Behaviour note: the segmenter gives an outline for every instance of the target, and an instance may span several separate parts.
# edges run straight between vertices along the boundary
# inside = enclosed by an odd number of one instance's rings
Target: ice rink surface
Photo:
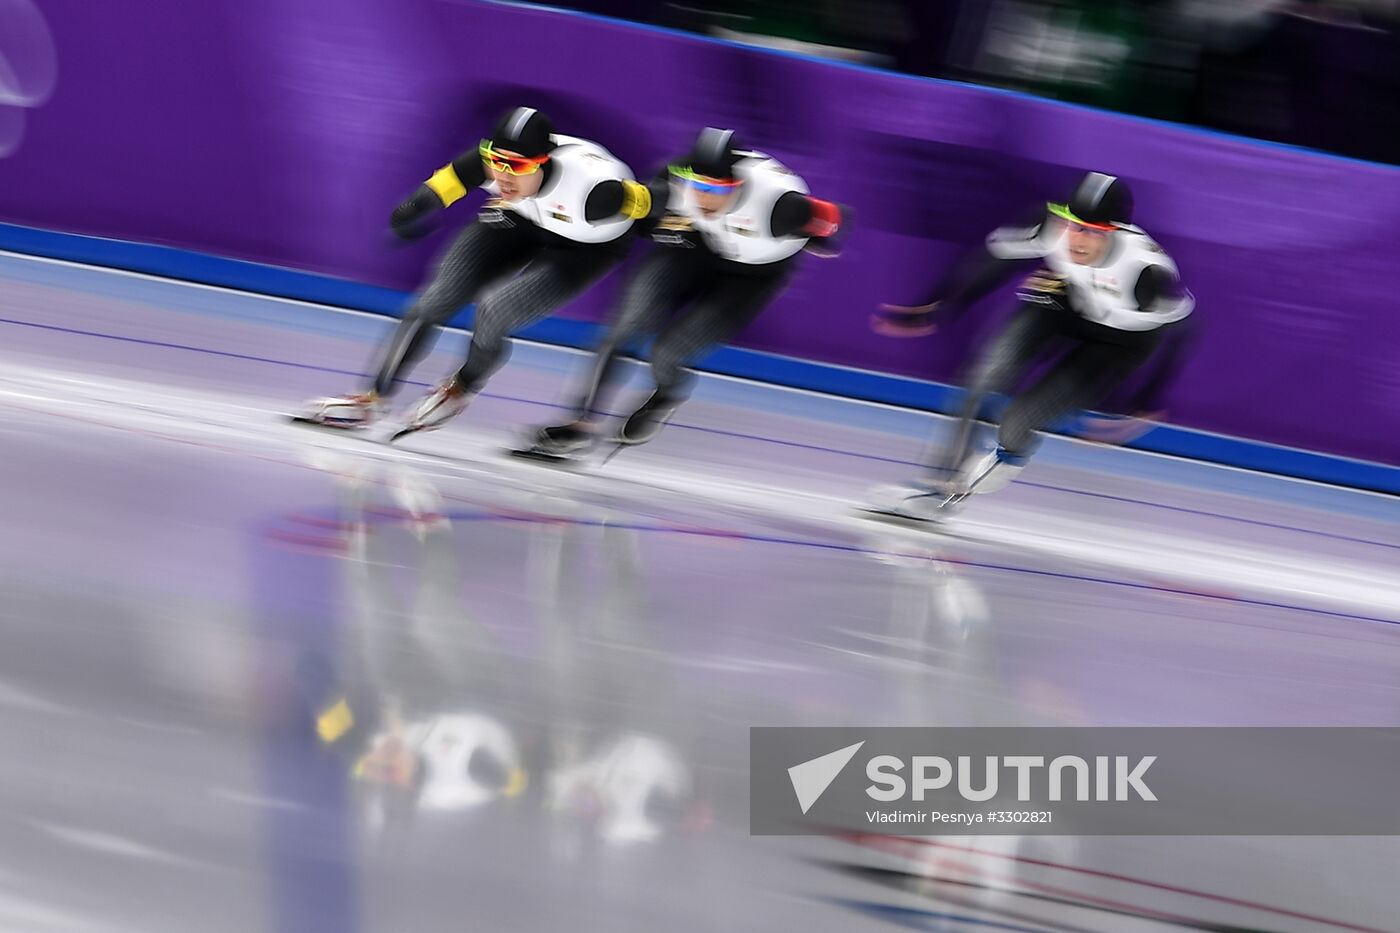
[[[309,396],[350,390],[391,322],[370,316],[42,260],[0,254],[0,516],[1,715],[9,753],[0,758],[0,931],[359,933],[363,931],[931,931],[1400,930],[1400,839],[943,837],[912,841],[750,838],[747,827],[748,727],[762,725],[1400,725],[1400,500],[1053,438],[1012,489],[972,503],[944,535],[871,523],[853,511],[869,486],[906,478],[945,418],[711,377],[656,441],[597,470],[563,471],[502,456],[523,427],[550,421],[579,355],[525,343],[474,406],[447,429],[393,446],[289,424],[280,417]],[[460,361],[465,336],[447,332],[398,401],[406,404]]]

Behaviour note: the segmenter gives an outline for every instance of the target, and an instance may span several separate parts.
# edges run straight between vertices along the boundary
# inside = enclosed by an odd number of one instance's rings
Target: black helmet
[[[515,152],[527,158],[536,158],[548,154],[555,146],[551,138],[554,132],[552,123],[547,116],[533,108],[518,107],[508,111],[498,122],[490,139],[493,149]]]
[[[1052,213],[1076,223],[1106,228],[1131,224],[1133,212],[1133,198],[1127,183],[1117,177],[1093,171],[1085,176],[1067,205],[1050,205]]]
[[[734,178],[733,167],[740,159],[739,148],[734,131],[709,127],[700,133],[692,150],[681,163],[682,168],[687,168],[696,175],[712,178],[728,180]]]

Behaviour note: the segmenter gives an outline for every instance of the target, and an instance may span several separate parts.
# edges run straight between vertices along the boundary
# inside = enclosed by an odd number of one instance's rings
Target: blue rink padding
[[[180,248],[73,234],[0,223],[0,250],[131,271],[260,294],[399,317],[408,300],[407,292],[334,277],[208,254]],[[1161,425],[1125,447],[1349,487],[1395,494],[1400,493],[1400,467],[1205,432],[1173,425]],[[723,347],[706,358],[701,368],[709,372],[914,409],[947,414],[954,411],[961,393],[954,386],[734,347]],[[549,344],[579,348],[593,346],[599,327],[592,323],[552,317],[524,331],[521,337]],[[471,327],[470,309],[453,323]]]

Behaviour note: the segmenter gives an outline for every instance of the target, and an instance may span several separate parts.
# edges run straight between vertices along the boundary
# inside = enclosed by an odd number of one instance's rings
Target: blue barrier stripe
[[[179,248],[73,234],[0,223],[0,250],[132,271],[277,297],[397,316],[407,301],[407,292],[308,272],[196,252]],[[1126,447],[1360,489],[1400,494],[1400,467],[1214,434],[1163,424]],[[705,371],[856,399],[945,414],[954,413],[959,391],[952,386],[906,377],[861,370],[734,347],[721,347],[704,360]],[[599,328],[596,324],[553,317],[524,331],[522,337],[544,343],[578,348],[592,346]]]

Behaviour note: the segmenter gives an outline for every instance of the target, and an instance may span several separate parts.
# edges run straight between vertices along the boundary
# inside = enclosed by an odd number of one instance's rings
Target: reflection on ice
[[[650,843],[681,826],[695,828],[692,773],[677,745],[638,726],[676,726],[667,677],[640,675],[629,662],[644,641],[637,532],[578,502],[530,496],[516,508],[450,508],[430,478],[405,466],[353,458],[324,458],[316,462],[336,479],[347,546],[338,560],[351,637],[321,690],[316,721],[319,738],[345,755],[371,829],[418,814],[458,812],[518,799],[575,838],[583,831],[605,844]],[[504,580],[472,559],[509,535],[521,551],[507,569],[519,578]],[[505,585],[527,596],[520,605],[525,617],[489,618]],[[555,834],[555,854],[579,849]],[[319,662],[304,661],[303,672],[319,670]]]

